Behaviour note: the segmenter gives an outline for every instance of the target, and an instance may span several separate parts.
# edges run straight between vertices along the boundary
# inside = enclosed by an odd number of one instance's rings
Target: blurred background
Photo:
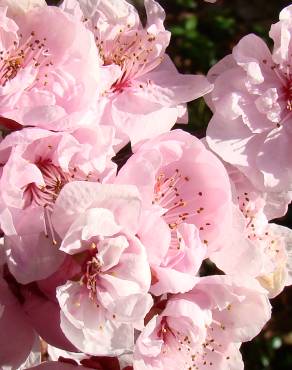
[[[172,32],[172,41],[167,51],[181,73],[207,73],[210,67],[223,57],[230,53],[233,47],[243,36],[249,33],[254,33],[265,39],[268,44],[272,46],[268,36],[270,25],[277,21],[280,10],[292,2],[281,0],[218,0],[216,4],[206,3],[202,0],[158,0],[166,12],[166,28]],[[292,370],[292,287],[286,288],[284,292],[272,301],[273,309],[273,317],[258,337],[242,346],[242,352],[245,364],[245,370]],[[189,105],[189,125],[181,127],[199,137],[204,136],[206,127],[212,114],[205,104],[203,98]],[[276,222],[292,228],[292,209],[287,216]],[[133,0],[132,2],[136,5],[143,19],[145,19],[143,0]],[[50,4],[57,4],[58,0],[46,1]]]

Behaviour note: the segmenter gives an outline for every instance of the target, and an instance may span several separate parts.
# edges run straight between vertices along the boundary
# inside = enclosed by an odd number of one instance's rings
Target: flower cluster
[[[72,370],[76,368],[106,370],[243,370],[240,345],[256,336],[271,316],[270,300],[292,283],[292,231],[269,221],[285,214],[292,197],[290,151],[292,111],[292,71],[290,66],[292,42],[292,5],[283,10],[278,23],[271,27],[271,36],[276,44],[273,53],[255,34],[244,37],[230,55],[213,67],[207,76],[180,74],[165,52],[171,35],[164,27],[165,12],[156,0],[144,0],[147,22],[142,24],[136,9],[125,0],[64,0],[60,7],[47,6],[43,0],[1,0],[0,16],[0,121],[2,136],[0,145],[0,333],[0,367],[4,369]],[[187,123],[187,103],[203,95],[214,113],[205,139],[201,140],[179,129],[171,130],[176,123]],[[121,156],[130,142],[132,154]],[[42,353],[45,345],[49,360],[44,363]]]

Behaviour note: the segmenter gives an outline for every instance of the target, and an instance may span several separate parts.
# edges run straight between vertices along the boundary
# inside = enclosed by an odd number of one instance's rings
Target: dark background
[[[278,20],[279,11],[292,2],[281,0],[218,0],[216,4],[206,3],[202,0],[158,0],[167,12],[166,28],[172,32],[172,39],[168,52],[181,72],[186,73],[206,73],[212,65],[229,53],[240,38],[249,33],[253,32],[264,38],[271,47],[272,45],[268,37],[270,25]],[[250,342],[243,345],[242,350],[246,370],[292,370],[292,287],[285,289],[283,293],[273,300],[273,316],[260,335]],[[204,135],[211,114],[202,99],[190,104],[189,109],[190,113],[189,124],[183,128],[201,137]],[[290,211],[287,216],[277,222],[292,228],[292,212]],[[133,2],[139,9],[142,18],[145,17],[141,0],[134,0]],[[55,4],[59,1],[46,1],[50,4]]]

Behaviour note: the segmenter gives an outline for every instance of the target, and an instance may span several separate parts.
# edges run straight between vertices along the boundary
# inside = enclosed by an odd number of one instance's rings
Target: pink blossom
[[[84,0],[78,2],[74,0],[65,0],[62,5],[63,10],[74,14],[77,18],[81,18],[94,35],[103,63],[101,78],[104,82],[102,96],[98,102],[98,108],[101,114],[101,121],[115,126],[118,130],[117,135],[126,142],[130,139],[133,144],[141,140],[153,137],[163,132],[169,131],[176,121],[186,113],[185,103],[195,99],[209,92],[212,87],[204,76],[183,75],[179,74],[169,57],[165,54],[165,50],[169,43],[170,33],[166,31],[163,25],[165,14],[161,6],[155,0],[144,0],[147,17],[147,23],[145,29],[141,24],[138,13],[133,6],[123,0],[119,0],[114,2],[102,0],[95,2]]]
[[[287,194],[259,192],[242,173],[234,167],[227,165],[228,172],[234,182],[233,193],[235,206],[234,213],[234,220],[236,220],[233,230],[229,235],[234,235],[234,229],[238,229],[238,235],[241,240],[230,244],[230,249],[226,248],[218,251],[212,254],[211,258],[217,265],[221,269],[228,274],[243,275],[249,275],[257,278],[260,282],[269,292],[269,297],[274,297],[282,291],[285,285],[291,285],[291,230],[282,226],[268,222],[271,218],[283,216],[286,212],[288,201],[291,195]],[[237,245],[244,242],[248,245],[243,255],[239,255]],[[227,253],[230,258],[225,258]]]
[[[227,173],[220,161],[210,152],[206,149],[200,141],[192,136],[179,130],[171,131],[134,148],[134,154],[121,169],[115,181],[117,183],[134,184],[139,188],[143,202],[142,222],[138,234],[141,241],[145,245],[152,271],[152,282],[151,293],[158,295],[165,293],[183,293],[191,289],[197,280],[197,274],[203,260],[208,257],[226,272],[237,271],[256,277],[262,267],[262,255],[249,240],[244,237],[245,229],[245,218],[232,203],[230,184]]]
[[[290,229],[273,223],[268,223],[269,220],[267,216],[272,213],[266,211],[273,210],[270,205],[267,206],[265,199],[258,193],[254,191],[248,191],[248,185],[243,182],[237,184],[237,198],[238,206],[245,219],[245,228],[244,235],[253,245],[255,249],[258,249],[262,256],[262,267],[256,275],[261,284],[268,290],[271,298],[277,295],[288,285],[292,284],[291,276],[292,272],[291,267],[291,247],[292,233]]]
[[[288,6],[280,14],[280,21],[271,27],[270,35],[274,42],[274,49],[272,54],[265,43],[255,35],[251,34],[243,38],[233,50],[232,55],[227,56],[209,71],[209,79],[214,82],[214,89],[209,100],[214,114],[207,131],[207,141],[211,148],[227,162],[235,166],[247,176],[259,190],[263,190],[271,192],[281,192],[291,190],[291,182],[292,176],[290,159],[291,155],[291,130],[290,126],[291,118],[291,71],[290,64],[291,15],[292,7]]]
[[[169,133],[163,134],[135,148],[134,153],[128,161],[121,169],[115,183],[132,184],[137,186],[141,194],[144,207],[158,212],[168,226],[172,236],[171,246],[176,249],[179,245],[177,234],[179,225],[188,224],[195,225],[199,232],[201,241],[208,247],[208,252],[220,248],[220,237],[225,234],[225,228],[230,219],[232,208],[230,184],[227,173],[220,161],[209,151],[205,149],[204,145],[196,138],[180,130],[174,130]],[[157,253],[162,252],[158,249]]]
[[[225,247],[211,253],[210,258],[225,273],[245,276],[246,275],[256,277],[266,269],[264,268],[266,257],[265,251],[266,249],[266,243],[264,242],[259,245],[255,245],[255,241],[249,236],[254,231],[250,229],[251,225],[257,229],[258,240],[260,240],[266,231],[268,221],[266,217],[273,218],[282,216],[286,211],[291,195],[287,194],[264,192],[257,190],[243,174],[236,168],[224,162],[232,183],[233,201],[232,221],[231,225],[227,226],[229,230],[221,240]]]
[[[260,288],[256,281],[236,282],[225,276],[211,276],[202,279],[189,293],[174,296],[166,302],[166,308],[158,315],[153,317],[139,336],[136,344],[134,356],[134,370],[185,369],[196,367],[203,367],[207,369],[244,369],[239,350],[240,342],[249,340],[258,333],[270,316],[270,306],[264,290]],[[252,311],[252,316],[248,313]]]
[[[55,200],[63,186],[70,181],[79,180],[102,181],[104,177],[110,174],[116,168],[110,160],[113,154],[112,145],[113,133],[110,127],[92,129],[83,127],[71,133],[56,133],[36,128],[28,128],[8,135],[0,145],[0,157],[3,164],[2,173],[0,181],[2,211],[0,217],[1,227],[5,234],[5,246],[10,270],[19,281],[24,283],[45,278],[58,268],[63,259],[63,255],[56,247],[57,241],[51,223],[51,214]]]
[[[58,130],[72,126],[78,121],[96,98],[99,74],[99,58],[92,35],[82,24],[73,17],[63,12],[58,7],[40,6],[25,12],[21,12],[11,18],[6,14],[7,8],[1,8],[1,52],[3,56],[1,61],[0,92],[0,98],[1,104],[0,115],[18,122],[22,125],[37,126]]]
[[[249,212],[247,215],[242,209],[242,213],[235,213],[235,218],[238,222],[233,226],[240,236],[240,239],[233,239],[233,243],[229,243],[224,249],[214,252],[210,257],[213,262],[222,270],[229,275],[241,276],[243,280],[247,276],[252,276],[257,278],[262,285],[269,293],[269,297],[272,298],[279,294],[287,285],[291,285],[291,230],[276,224],[269,224],[265,218],[261,218],[262,214],[262,210],[258,213]],[[247,244],[245,249],[238,249],[238,244]],[[231,232],[231,239],[234,231]],[[249,203],[250,207],[252,207],[252,203]]]
[[[232,206],[230,184],[226,171],[220,162],[212,153],[208,151],[198,139],[180,130],[176,130],[169,133],[161,135],[134,149],[135,153],[121,169],[116,180],[116,183],[133,184],[138,187],[142,196],[144,208],[154,211],[162,218],[160,232],[164,234],[158,241],[159,247],[150,249],[149,260],[155,264],[161,263],[170,250],[167,259],[171,258],[171,254],[177,254],[178,261],[184,255],[178,252],[182,247],[182,253],[186,253],[184,238],[189,232],[193,233],[192,243],[196,242],[199,250],[200,241],[208,247],[208,253],[220,247],[220,238],[225,232],[225,226],[230,220]],[[147,238],[151,236],[151,227],[147,233],[143,222],[140,233],[144,244],[148,246]],[[162,223],[168,226],[168,231],[163,227]],[[195,225],[193,230],[187,225]],[[168,264],[165,259],[164,263],[166,268]],[[200,240],[196,237],[198,232]],[[150,241],[155,244],[155,239]],[[164,243],[159,242],[164,239]],[[193,266],[197,265],[193,261]]]
[[[134,186],[103,185],[87,182],[73,182],[65,185],[56,201],[52,217],[53,224],[62,241],[61,250],[72,255],[80,265],[80,271],[72,280],[68,280],[65,284],[57,288],[57,296],[61,311],[61,328],[68,339],[80,350],[91,355],[117,355],[130,350],[133,345],[134,328],[143,328],[143,320],[153,301],[148,293],[151,278],[149,266],[144,247],[135,235],[139,224],[140,206],[139,194]]]

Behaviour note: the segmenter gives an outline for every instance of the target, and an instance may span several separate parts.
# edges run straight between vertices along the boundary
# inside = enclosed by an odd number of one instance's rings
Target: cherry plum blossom
[[[244,283],[233,280],[225,276],[211,276],[202,279],[190,292],[173,296],[167,301],[164,309],[150,320],[140,335],[137,340],[134,356],[134,370],[183,369],[198,368],[203,367],[207,369],[244,369],[239,350],[240,342],[249,340],[258,333],[270,316],[270,306],[264,290],[253,280]],[[247,313],[250,309],[252,316]]]
[[[290,123],[292,118],[291,107],[291,56],[290,49],[292,26],[291,15],[292,7],[288,6],[280,14],[280,21],[271,27],[270,35],[274,42],[274,48],[272,54],[262,39],[253,34],[243,37],[235,47],[231,55],[227,56],[213,67],[208,74],[209,80],[214,82],[214,89],[207,100],[215,113],[207,129],[207,140],[210,147],[227,162],[235,166],[246,175],[259,190],[273,192],[283,192],[291,190],[291,133]]]
[[[138,227],[141,206],[138,192],[136,188],[132,186],[104,185],[96,183],[84,182],[73,182],[65,185],[56,201],[52,217],[53,224],[62,241],[60,249],[74,257],[80,265],[79,272],[73,278],[57,288],[57,297],[61,310],[61,328],[68,339],[79,349],[88,354],[95,355],[118,355],[128,351],[134,346],[134,328],[143,328],[143,320],[152,305],[152,299],[148,292],[150,285],[151,277],[150,270],[144,246],[135,235]]]
[[[284,215],[292,198],[291,144],[292,96],[291,54],[292,6],[286,7],[269,33],[275,45],[272,52],[260,38],[252,34],[243,38],[228,56],[211,68],[208,76],[180,74],[166,52],[171,36],[164,26],[166,14],[157,0],[144,0],[145,23],[130,0],[65,0],[59,7],[47,5],[44,0],[0,0],[0,267],[0,367],[6,370],[72,370],[76,369],[121,370],[244,370],[239,346],[258,335],[271,316],[270,298],[276,297],[287,286],[292,284],[292,231],[272,221]],[[203,95],[214,114],[207,130],[207,137],[201,140],[172,126],[187,122],[187,103]],[[43,361],[39,345],[47,347],[48,358]]]
[[[291,239],[292,235],[290,229],[273,223],[269,223],[270,219],[276,216],[282,216],[286,213],[287,205],[286,199],[290,199],[290,195],[286,198],[283,195],[275,193],[263,193],[256,190],[244,176],[239,176],[238,180],[235,184],[237,203],[240,210],[245,220],[245,230],[243,234],[254,246],[254,248],[259,250],[262,255],[262,267],[257,275],[258,279],[269,292],[269,297],[274,297],[280,293],[286,286],[291,284]]]
[[[234,218],[237,222],[240,238],[245,239],[250,248],[256,252],[256,260],[253,261],[250,254],[238,256],[237,243],[231,244],[229,249],[220,250],[212,254],[211,258],[221,270],[228,274],[243,275],[249,275],[257,278],[261,283],[269,292],[269,297],[274,297],[282,291],[285,286],[291,284],[291,230],[285,227],[269,222],[272,218],[283,216],[287,210],[287,205],[291,199],[291,194],[283,193],[275,193],[259,191],[252,184],[236,167],[226,164],[227,169],[233,184],[233,196],[235,205],[234,210]],[[226,252],[230,258],[226,259]]]
[[[81,0],[65,0],[62,4],[62,9],[83,20],[94,35],[103,64],[101,71],[101,78],[104,88],[97,103],[101,116],[101,121],[113,125],[117,128],[117,135],[125,142],[130,139],[133,144],[141,140],[153,137],[163,132],[169,131],[176,121],[186,114],[185,103],[195,99],[209,92],[213,86],[201,75],[180,75],[169,57],[165,54],[165,50],[169,43],[170,34],[164,27],[165,12],[155,0],[144,0],[147,17],[147,25],[143,27],[136,9],[124,0],[111,1],[101,0],[97,1]]]
[[[228,220],[231,216],[232,207],[230,182],[226,171],[220,161],[210,151],[206,150],[204,146],[199,140],[187,133],[180,130],[174,130],[169,133],[165,133],[134,148],[134,153],[120,170],[115,183],[134,184],[139,188],[145,207],[156,209],[163,218],[174,237],[179,225],[186,223],[195,225],[198,230],[202,242],[208,246],[209,250],[217,250],[220,246],[220,237],[225,231],[224,220]],[[176,248],[178,244],[178,240],[175,236],[173,242]]]
[[[0,218],[1,227],[5,234],[5,246],[10,270],[18,280],[23,283],[45,278],[58,268],[63,259],[63,255],[56,247],[57,241],[51,223],[51,215],[55,200],[63,186],[68,182],[76,180],[102,181],[104,177],[115,171],[115,165],[109,160],[113,154],[112,145],[113,133],[110,127],[98,127],[94,130],[89,128],[80,128],[71,133],[54,133],[46,130],[35,128],[27,128],[9,135],[0,143],[0,154],[2,166],[2,174],[0,180],[2,210]]]
[[[58,130],[73,126],[82,121],[82,116],[89,116],[85,111],[89,109],[98,92],[99,66],[99,57],[91,33],[85,28],[83,24],[57,7],[47,6],[31,6],[35,3],[17,3],[20,8],[29,9],[11,17],[9,11],[15,5],[7,3],[9,7],[1,7],[1,41],[0,116],[13,120],[22,125],[36,126]]]
[[[232,199],[230,182],[227,173],[222,164],[199,140],[181,130],[174,130],[135,147],[133,155],[121,169],[115,181],[116,183],[135,184],[139,189],[142,196],[144,209],[141,226],[138,234],[146,249],[152,270],[153,282],[151,292],[155,294],[186,292],[194,286],[201,263],[207,257],[216,262],[219,268],[241,265],[242,269],[252,276],[256,276],[261,268],[261,255],[249,240],[244,239],[245,222],[243,217],[233,204]],[[224,256],[224,265],[219,264],[219,256]]]

